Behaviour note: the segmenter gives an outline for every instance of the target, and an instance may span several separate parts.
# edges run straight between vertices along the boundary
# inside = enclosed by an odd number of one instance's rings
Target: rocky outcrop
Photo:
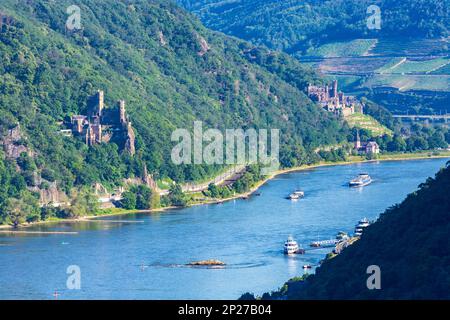
[[[68,198],[65,193],[59,190],[58,190],[56,181],[50,184],[49,188],[45,189],[41,189],[39,190],[40,198],[40,204],[43,206],[52,204],[56,206],[59,206],[68,201]]]
[[[144,165],[144,171],[142,179],[145,185],[147,185],[150,189],[154,190],[158,190],[157,185],[152,176],[148,172],[147,167],[148,166]]]
[[[9,129],[6,135],[1,142],[3,146],[6,158],[14,160],[20,157],[21,154],[25,152],[31,156],[32,154],[31,150],[25,146],[26,138],[23,136],[19,123],[15,128]]]
[[[159,41],[162,46],[166,46],[167,44],[167,42],[162,31],[159,31],[158,34]]]
[[[204,56],[210,49],[209,45],[205,39],[201,36],[198,34],[196,34],[196,38],[197,38],[200,49],[197,53],[200,56]]]
[[[135,148],[135,134],[130,122],[129,121],[127,125],[126,136],[125,149],[130,155],[134,156],[136,151]]]

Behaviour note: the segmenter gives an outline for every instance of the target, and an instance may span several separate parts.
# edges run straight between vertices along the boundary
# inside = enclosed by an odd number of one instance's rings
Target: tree
[[[139,185],[134,189],[136,193],[136,208],[140,210],[146,210],[151,208],[151,200],[152,192],[150,188],[144,185]]]
[[[161,203],[160,194],[154,190],[152,190],[150,205],[151,210],[152,209],[156,209],[161,207]]]
[[[187,202],[186,197],[182,190],[181,186],[179,184],[175,184],[170,187],[169,194],[169,198],[171,205],[176,206],[186,206]]]
[[[448,147],[448,143],[445,140],[444,132],[443,134],[442,132],[436,130],[428,139],[429,148],[431,149],[444,148]]]
[[[394,152],[397,151],[402,152],[406,151],[407,146],[405,141],[401,136],[396,134],[393,138],[392,141],[388,142],[387,146],[387,150],[390,152]]]
[[[70,217],[73,218],[79,217],[85,215],[91,215],[95,214],[98,210],[99,206],[98,199],[87,187],[86,189],[82,189],[78,191],[75,191],[72,195],[72,200],[70,208],[68,209]]]
[[[209,196],[213,198],[215,198],[219,197],[220,193],[219,192],[219,188],[213,183],[211,183],[208,187]]]
[[[130,191],[128,191],[123,193],[123,198],[121,201],[121,205],[124,209],[131,210],[136,209],[136,206],[137,198],[135,193]]]
[[[29,222],[33,221],[39,217],[39,209],[38,205],[37,200],[30,192],[23,191],[20,198],[12,198],[8,199],[6,209],[7,214],[6,219],[7,223],[11,224],[15,229],[21,224],[28,220]]]

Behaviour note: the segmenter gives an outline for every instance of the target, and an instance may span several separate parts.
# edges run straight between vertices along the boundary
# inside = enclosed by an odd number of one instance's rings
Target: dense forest
[[[205,24],[213,29],[248,40],[255,44],[264,45],[270,48],[282,50],[290,53],[305,52],[310,48],[325,43],[358,38],[399,37],[445,37],[449,35],[450,0],[410,0],[406,1],[384,0],[371,1],[367,0],[290,0],[286,1],[270,0],[241,0],[233,1],[211,0],[176,0],[182,5],[199,16]],[[382,14],[382,22],[381,29],[368,30],[366,23],[367,18],[371,15],[367,13],[368,7],[375,4],[379,6]]]
[[[347,139],[348,128],[309,100],[303,92],[308,82],[317,80],[313,71],[284,54],[272,52],[208,30],[193,16],[169,1],[155,0],[150,1],[136,0],[130,1],[84,0],[76,2],[80,9],[81,29],[66,28],[67,10],[73,1],[3,0],[0,5],[1,18],[0,43],[0,141],[4,148],[0,152],[0,209],[3,217],[19,204],[28,217],[36,217],[36,191],[47,189],[53,184],[84,206],[90,210],[95,209],[86,189],[98,182],[109,188],[121,185],[124,179],[142,176],[145,165],[155,179],[169,178],[179,183],[206,179],[221,170],[220,166],[187,165],[177,166],[170,161],[171,133],[177,128],[192,128],[194,119],[203,121],[206,128],[281,128],[281,157],[284,165],[308,163],[319,160],[312,150],[322,145],[341,143]],[[104,143],[89,147],[80,139],[62,136],[63,123],[73,114],[86,114],[89,98],[100,89],[105,91],[106,108],[113,108],[119,99],[126,100],[128,113],[136,134],[136,154],[131,156],[114,143]],[[136,202],[131,198],[128,207],[139,207],[139,193]],[[7,148],[22,151],[14,156],[6,152]],[[148,198],[148,191],[137,190]]]
[[[419,190],[411,194],[401,203],[386,210],[375,223],[367,228],[360,240],[344,250],[341,254],[324,262],[317,270],[316,274],[302,279],[292,279],[280,291],[263,295],[264,299],[277,299],[281,298],[294,299],[450,299],[450,271],[448,267],[450,263],[450,198],[447,193],[450,188],[450,161],[445,169],[438,172],[435,178],[430,178],[419,186]],[[380,267],[381,290],[369,290],[365,284],[370,276],[366,271],[372,264]],[[252,298],[247,293],[243,298]]]

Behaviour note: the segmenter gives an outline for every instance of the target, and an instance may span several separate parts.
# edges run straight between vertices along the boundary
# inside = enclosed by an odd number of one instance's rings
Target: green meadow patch
[[[311,49],[307,51],[307,56],[330,57],[340,57],[351,56],[353,57],[366,55],[372,47],[376,45],[378,40],[376,39],[356,39],[351,41],[345,42],[339,42],[329,43],[316,48]]]

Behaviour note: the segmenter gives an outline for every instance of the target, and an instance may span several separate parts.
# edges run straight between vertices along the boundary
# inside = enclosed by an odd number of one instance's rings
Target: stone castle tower
[[[361,142],[360,137],[359,130],[357,130],[357,134],[354,148],[357,150],[359,150],[361,147]]]
[[[337,80],[334,80],[333,83],[333,96],[334,98],[338,97],[338,84]]]
[[[82,137],[86,144],[90,146],[104,142],[108,143],[114,135],[118,143],[122,145],[125,150],[133,156],[135,153],[135,134],[128,116],[126,112],[126,105],[125,100],[118,100],[118,109],[112,108],[105,108],[104,96],[104,91],[99,90],[90,98],[89,109],[87,115],[72,115],[70,123],[72,134]]]

